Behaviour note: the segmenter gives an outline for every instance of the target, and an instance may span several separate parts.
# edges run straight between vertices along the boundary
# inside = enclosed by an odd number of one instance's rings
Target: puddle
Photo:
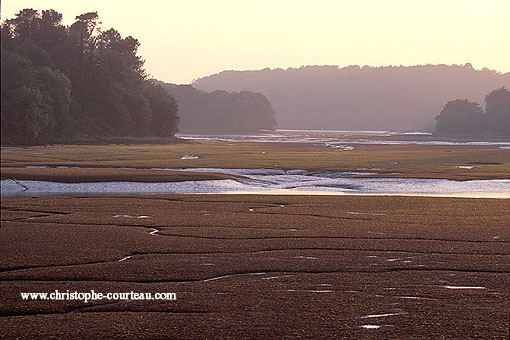
[[[287,277],[291,277],[293,275],[282,275],[280,276],[274,276],[262,278],[264,280],[269,280],[283,278]]]
[[[359,327],[362,327],[360,328],[371,329],[378,329],[382,327],[381,325],[363,325]]]
[[[319,293],[331,293],[336,291],[333,290],[307,290],[308,292]]]
[[[198,159],[199,157],[200,156],[192,155],[184,155],[179,159],[185,160]]]
[[[446,286],[441,286],[448,289],[460,290],[471,289],[480,290],[487,289],[486,287],[476,286],[454,286],[444,285]]]
[[[125,257],[119,260],[119,262],[121,262],[129,259],[133,257],[133,255],[132,255]]]
[[[368,315],[360,317],[360,318],[364,319],[365,318],[376,318],[387,317],[392,316],[401,315],[404,313],[388,313],[384,314],[376,314]]]
[[[398,298],[402,299],[406,299],[421,300],[434,300],[436,299],[423,297],[411,296],[399,296]]]
[[[349,214],[362,215],[367,215],[382,216],[386,216],[386,214],[382,213],[373,213],[357,212],[352,212],[350,211],[345,213]]]
[[[140,215],[136,216],[120,214],[118,215],[114,215],[111,217],[116,218],[132,218],[141,219],[150,218],[150,216],[144,215]]]

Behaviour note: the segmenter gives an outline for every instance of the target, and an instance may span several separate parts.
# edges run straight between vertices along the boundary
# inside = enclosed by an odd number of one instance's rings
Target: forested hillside
[[[335,66],[309,66],[296,69],[267,69],[255,71],[226,71],[197,80],[191,85],[206,91],[220,90],[237,91],[245,90],[263,92],[273,104],[279,128],[308,129],[381,130],[411,131],[416,130],[434,131],[435,118],[441,111],[445,103],[453,98],[463,98],[482,103],[486,94],[495,89],[505,86],[510,88],[510,73],[503,74],[486,69],[476,70],[467,64],[463,66],[431,65],[408,67],[366,67],[353,66],[342,68]]]
[[[207,133],[246,133],[257,132],[260,130],[270,130],[276,128],[275,114],[271,103],[263,94],[246,91],[236,92],[235,93],[224,91],[205,92],[197,89],[189,85],[176,85],[163,83],[163,87],[172,95],[176,98],[179,104],[179,111],[180,121],[179,128],[180,132]]]
[[[112,137],[144,137],[149,136],[172,137],[178,129],[177,105],[175,99],[152,80],[148,80],[143,67],[144,62],[137,53],[139,41],[130,36],[124,38],[116,29],[101,30],[99,18],[96,12],[86,13],[76,17],[76,21],[70,26],[62,25],[62,14],[52,10],[38,11],[26,9],[19,12],[16,17],[5,21],[1,28],[1,124],[2,144],[40,144],[71,141],[77,138]]]

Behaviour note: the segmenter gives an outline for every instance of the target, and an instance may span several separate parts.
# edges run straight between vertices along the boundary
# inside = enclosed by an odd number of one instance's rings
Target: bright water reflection
[[[433,137],[421,138],[410,138],[408,137],[428,136],[428,134],[418,132],[405,134],[398,134],[393,132],[379,131],[314,131],[292,130],[276,130],[274,131],[249,135],[209,135],[187,134],[178,134],[177,136],[184,139],[195,140],[236,142],[267,142],[308,143],[331,147],[336,149],[348,151],[353,149],[353,145],[360,144],[408,145],[412,144],[419,145],[454,145],[477,146],[495,146],[503,148],[508,148],[510,144],[509,140],[503,141],[489,141],[447,140]]]
[[[367,172],[310,172],[303,170],[244,169],[192,168],[190,169],[167,169],[200,172],[219,172],[243,176],[243,178],[232,180],[191,181],[164,183],[118,182],[68,183],[37,181],[2,180],[1,184],[2,196],[25,195],[72,194],[136,194],[159,193],[281,193],[294,194],[298,193],[321,194],[381,194],[404,195],[436,195],[447,196],[454,195],[466,197],[510,197],[510,180],[485,180],[457,181],[442,179],[382,178],[365,178],[355,177],[364,174],[375,174]]]

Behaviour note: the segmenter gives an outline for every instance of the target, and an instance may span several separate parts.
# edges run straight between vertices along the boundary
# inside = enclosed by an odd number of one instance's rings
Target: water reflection
[[[339,195],[343,194],[404,195],[466,197],[510,198],[510,180],[486,180],[456,181],[444,179],[382,178],[364,178],[355,176],[374,173],[362,172],[308,172],[300,169],[288,171],[269,169],[239,169],[194,168],[190,169],[167,169],[172,171],[180,170],[184,171],[225,173],[242,176],[243,178],[232,180],[191,181],[164,183],[116,182],[72,183],[65,183],[37,181],[1,180],[2,196],[25,195],[70,194],[137,194],[160,193],[232,193],[255,194],[286,194]]]
[[[316,145],[328,146],[341,151],[349,151],[354,149],[356,144],[398,145],[455,145],[478,146],[498,146],[501,148],[510,148],[510,143],[508,140],[504,141],[489,141],[449,140],[433,137],[426,133],[420,132],[401,134],[385,131],[331,131],[275,130],[249,135],[210,135],[188,134],[176,134],[180,138],[194,140],[219,141],[230,142],[259,142],[310,143]]]

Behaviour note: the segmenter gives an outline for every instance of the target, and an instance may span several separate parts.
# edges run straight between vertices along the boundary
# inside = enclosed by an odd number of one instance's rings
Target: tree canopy
[[[444,107],[440,114],[436,117],[437,123],[436,131],[438,134],[451,135],[476,135],[484,132],[485,130],[483,126],[484,119],[483,118],[483,110],[478,103],[465,100],[458,99],[453,101],[449,101]]]
[[[218,90],[211,92],[205,92],[197,89],[189,85],[183,85],[163,84],[164,88],[177,99],[179,103],[180,123],[180,130],[183,132],[202,133],[250,133],[257,132],[261,130],[273,130],[276,126],[275,113],[269,100],[261,93],[245,91],[237,92],[230,92]]]
[[[404,131],[432,131],[436,123],[434,119],[447,101],[459,98],[468,98],[481,104],[485,95],[491,90],[510,85],[510,73],[501,73],[487,69],[477,70],[468,65],[436,65],[375,67],[351,65],[346,67],[330,66],[304,66],[299,68],[254,70],[246,71],[226,71],[198,79],[191,85],[203,91],[225,90],[235,92],[244,90],[264,93],[271,102],[275,111],[279,128],[292,129]]]
[[[485,103],[488,120],[488,134],[510,136],[510,91],[504,87],[503,87],[490,92],[485,98]]]
[[[97,12],[85,13],[76,17],[76,21],[70,26],[63,26],[61,14],[53,10],[44,10],[40,13],[32,9],[24,9],[17,14],[15,18],[7,20],[1,25],[1,55],[2,143],[19,144],[37,144],[67,140],[72,137],[89,136],[113,137],[118,136],[150,136],[169,137],[174,135],[177,130],[178,117],[175,99],[148,78],[143,66],[144,62],[138,54],[139,41],[131,36],[123,38],[116,29],[102,30]]]
[[[510,91],[504,87],[491,91],[485,98],[485,110],[476,102],[471,102],[466,99],[458,99],[447,103],[441,112],[436,118],[437,123],[436,128],[436,133],[442,135],[475,135],[498,136],[510,136]]]

